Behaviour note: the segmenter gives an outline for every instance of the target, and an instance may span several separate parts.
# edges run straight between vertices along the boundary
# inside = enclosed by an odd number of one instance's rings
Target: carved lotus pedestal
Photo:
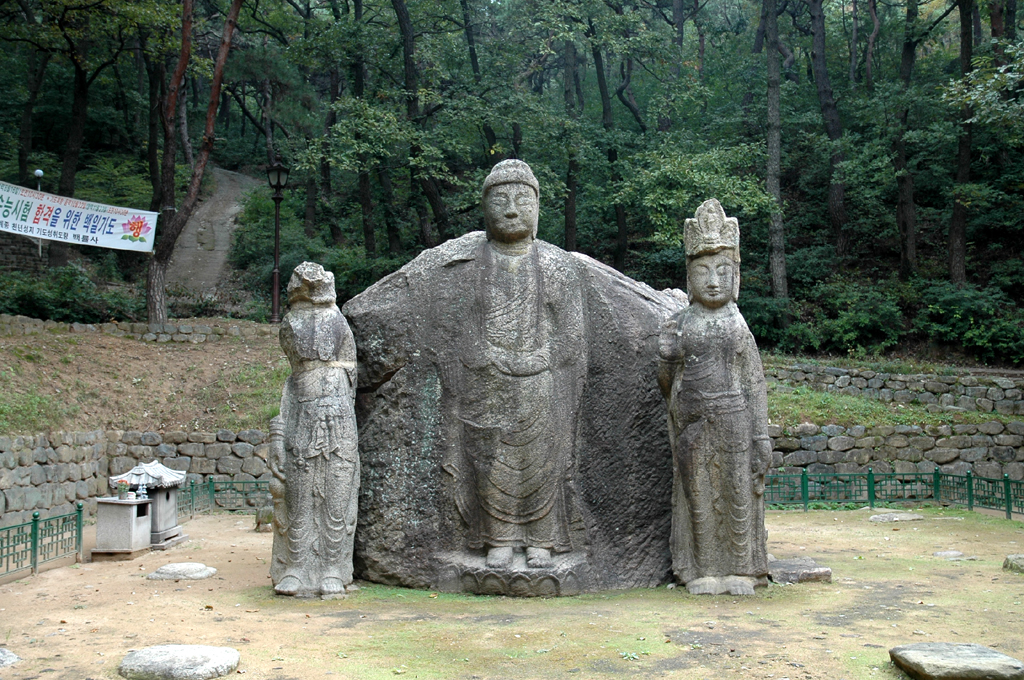
[[[545,568],[528,567],[524,553],[516,552],[511,567],[504,569],[495,569],[487,566],[483,554],[451,553],[441,556],[441,563],[435,588],[441,592],[456,593],[462,592],[483,595],[502,595],[520,597],[546,597],[569,596],[597,589],[598,583],[584,556],[574,552],[553,556],[553,565]]]

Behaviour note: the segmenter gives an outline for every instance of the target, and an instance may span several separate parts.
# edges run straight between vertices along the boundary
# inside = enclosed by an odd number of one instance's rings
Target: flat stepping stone
[[[914,521],[923,520],[925,516],[916,513],[900,512],[893,512],[891,513],[885,513],[871,516],[869,521],[881,523],[909,521]]]
[[[239,664],[240,656],[238,651],[234,648],[199,645],[160,645],[130,652],[121,663],[118,669],[120,675],[129,680],[204,680],[223,676],[234,672]]]
[[[832,570],[828,567],[817,564],[811,557],[800,557],[791,559],[777,560],[768,561],[769,578],[776,584],[789,584],[807,582],[823,582],[830,583],[832,579]]]
[[[209,567],[202,563],[186,562],[184,563],[173,563],[162,566],[146,577],[150,580],[198,580],[208,578],[216,574],[218,569]]]
[[[1003,569],[1013,572],[1024,573],[1024,554],[1013,554],[1006,557],[1003,564]]]
[[[895,647],[889,651],[894,664],[915,680],[1024,680],[1024,663],[990,648],[976,644],[936,643],[919,643]]]
[[[5,648],[0,648],[0,668],[4,668],[12,665],[21,659],[20,658]]]
[[[952,550],[948,550],[946,551],[942,551],[934,552],[933,556],[949,560],[955,559],[964,557],[962,551]]]

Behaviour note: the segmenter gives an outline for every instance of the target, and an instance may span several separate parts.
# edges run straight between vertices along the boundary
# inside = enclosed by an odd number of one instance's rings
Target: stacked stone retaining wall
[[[32,436],[0,436],[0,527],[29,521],[32,512],[38,510],[43,517],[73,512],[74,502],[84,501],[88,515],[94,514],[97,497],[110,495],[108,477],[126,472],[140,462],[158,460],[169,468],[187,472],[189,482],[269,480],[267,434],[254,429],[237,432],[222,429],[214,432],[185,432],[91,431]],[[1014,480],[1024,479],[1024,422],[991,422],[975,425],[845,427],[805,423],[794,427],[768,426],[773,443],[772,469],[779,472],[844,473],[866,472],[869,467],[877,473],[932,473],[937,466],[944,473],[962,475],[969,471],[980,477],[1001,478],[1004,473]]]
[[[276,332],[276,327],[248,322],[215,325],[180,321],[164,324],[155,324],[125,321],[97,324],[66,323],[49,320],[45,321],[24,316],[15,316],[0,314],[0,336],[34,335],[46,332],[61,333],[104,333],[118,337],[129,337],[138,340],[160,343],[179,342],[199,343],[219,341],[225,337],[243,337],[268,336]]]
[[[29,522],[35,510],[45,517],[73,512],[76,501],[83,501],[88,515],[95,513],[96,498],[111,495],[108,477],[125,473],[139,463],[157,460],[168,467],[188,473],[186,481],[248,481],[271,478],[266,461],[269,448],[265,433],[257,430],[245,430],[237,433],[224,429],[213,432],[170,432],[104,431],[57,433],[50,435],[0,437],[0,527]]]
[[[765,371],[769,382],[788,387],[805,386],[816,390],[891,402],[924,404],[930,412],[955,411],[995,412],[1006,415],[1024,415],[1024,378],[965,374],[955,375],[882,373],[869,370],[849,369],[811,365],[799,365],[780,368],[770,367]]]

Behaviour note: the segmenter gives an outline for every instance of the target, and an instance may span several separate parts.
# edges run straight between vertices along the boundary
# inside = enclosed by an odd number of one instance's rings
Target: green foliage
[[[45,395],[34,393],[23,394],[10,389],[11,373],[8,369],[0,372],[0,431],[7,433],[24,432],[43,432],[59,427],[64,419],[75,414],[79,408],[74,405],[67,405],[61,400]]]
[[[19,314],[39,319],[63,322],[101,323],[113,320],[137,320],[145,317],[145,303],[141,297],[118,291],[102,292],[82,269],[74,265],[50,270],[46,278],[39,280],[20,272],[0,273],[0,313]]]
[[[1024,363],[1024,313],[998,288],[980,288],[969,284],[959,289],[946,281],[925,286],[921,294],[922,306],[914,321],[914,329],[931,340],[948,344],[958,344],[984,362]]]

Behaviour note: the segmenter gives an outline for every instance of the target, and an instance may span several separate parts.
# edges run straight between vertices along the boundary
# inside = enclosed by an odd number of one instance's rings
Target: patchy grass
[[[16,390],[13,370],[0,370],[0,432],[7,433],[48,430],[52,425],[58,425],[77,413],[79,409],[76,405],[64,403],[58,398],[35,393],[24,393]]]
[[[1022,420],[1020,415],[1002,415],[997,413],[965,412],[951,412],[931,413],[921,404],[888,403],[852,396],[817,391],[803,386],[784,390],[774,389],[769,385],[768,403],[769,423],[791,426],[806,422],[818,424],[834,424],[846,427],[853,425],[880,426],[887,425],[933,425],[990,422],[994,421],[1007,422]]]
[[[838,356],[814,357],[779,354],[762,351],[762,359],[765,367],[780,368],[798,365],[829,366],[848,369],[871,370],[879,373],[955,375],[971,371],[967,368],[934,363],[907,357],[876,357],[859,358],[848,356]],[[990,369],[976,368],[972,370],[977,373],[987,373]]]
[[[203,388],[198,395],[198,403],[212,414],[220,426],[237,431],[247,429],[266,429],[270,419],[278,414],[283,386],[291,371],[288,361],[283,356],[277,359],[229,368],[214,383]]]

